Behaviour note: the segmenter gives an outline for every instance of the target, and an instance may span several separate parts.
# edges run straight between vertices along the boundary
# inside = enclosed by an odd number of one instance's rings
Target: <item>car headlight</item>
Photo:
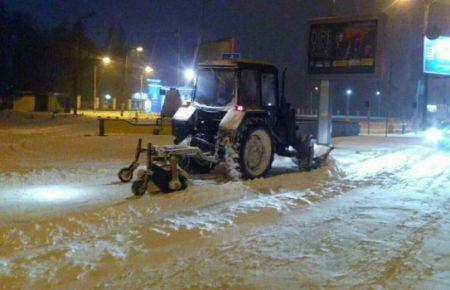
[[[434,128],[430,128],[426,133],[426,136],[427,140],[432,141],[430,142],[436,143],[440,141],[442,139],[443,135],[442,131],[438,129],[433,127]]]

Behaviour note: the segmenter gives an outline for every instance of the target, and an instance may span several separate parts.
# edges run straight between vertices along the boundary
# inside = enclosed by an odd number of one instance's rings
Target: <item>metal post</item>
[[[368,135],[370,135],[371,121],[371,103],[372,103],[369,99],[368,115]]]
[[[378,101],[377,106],[377,116],[380,117],[381,115],[381,92],[378,96],[378,100],[376,101]]]
[[[73,115],[77,116],[77,98],[79,94],[79,76],[80,72],[81,54],[81,42],[82,24],[81,19],[74,24],[73,30],[74,44],[74,45],[76,53],[75,54],[75,61],[74,63],[72,59],[73,72],[72,70],[73,76],[72,101],[73,109]]]
[[[93,70],[93,99],[92,101],[94,111],[95,109],[95,102],[97,95],[97,67],[98,66],[94,65]]]
[[[385,137],[389,136],[388,135],[388,125],[389,115],[389,111],[386,116],[385,127]]]
[[[347,118],[350,114],[350,95],[348,94],[346,94],[346,112]]]
[[[180,79],[181,61],[181,36],[180,29],[178,28],[175,35],[177,38],[177,71],[177,86],[180,86]]]
[[[141,74],[140,83],[140,98],[139,103],[140,101],[140,107],[142,111],[144,111],[144,107],[143,92],[143,88],[144,76],[145,75]]]
[[[123,74],[122,89],[122,94],[123,100],[127,99],[126,97],[127,85],[128,67],[128,51],[127,49],[124,61],[124,70]]]
[[[99,136],[105,136],[105,130],[104,123],[104,119],[100,118],[98,119],[99,121]]]
[[[336,2],[336,0],[330,0],[328,10],[328,16],[334,16],[335,12]]]
[[[424,95],[422,113],[422,128],[424,131],[427,127],[428,121],[428,106],[427,108],[428,102],[428,94],[429,88],[428,90],[429,84],[429,74],[425,73],[424,76]]]

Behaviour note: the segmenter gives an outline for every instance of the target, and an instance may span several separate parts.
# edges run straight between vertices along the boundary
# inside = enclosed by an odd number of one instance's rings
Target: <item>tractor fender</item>
[[[248,119],[256,118],[260,120],[265,120],[267,117],[267,112],[260,110],[249,110],[245,111],[229,110],[221,121],[219,125],[219,142],[221,146],[225,146],[229,145],[229,143],[233,141],[240,129],[242,124]]]

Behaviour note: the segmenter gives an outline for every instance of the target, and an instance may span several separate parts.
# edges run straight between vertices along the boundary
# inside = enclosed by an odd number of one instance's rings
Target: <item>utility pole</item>
[[[91,12],[83,16],[78,19],[73,26],[72,43],[72,48],[75,50],[72,56],[72,71],[73,75],[72,84],[72,95],[73,115],[76,116],[77,114],[77,100],[79,93],[79,77],[81,70],[81,61],[82,57],[81,44],[81,38],[83,30],[82,21],[86,19],[92,18],[96,16],[96,12]]]
[[[177,39],[177,77],[177,86],[180,86],[180,80],[181,62],[181,35],[180,28],[178,28],[174,35]]]
[[[72,59],[72,71],[73,75],[72,84],[72,99],[73,115],[76,116],[77,114],[77,101],[79,93],[79,76],[80,72],[81,54],[81,45],[82,23],[80,19],[73,25],[73,40],[74,48],[75,52]]]
[[[330,17],[335,16],[335,10],[336,4],[336,0],[330,0],[328,10],[328,16]]]
[[[93,101],[92,99],[93,104],[93,108],[95,111],[95,105],[97,94],[97,65],[94,65],[93,70]]]

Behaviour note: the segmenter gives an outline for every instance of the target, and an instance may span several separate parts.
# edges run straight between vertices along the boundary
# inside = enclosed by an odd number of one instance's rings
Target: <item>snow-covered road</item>
[[[450,153],[441,151],[423,143],[420,138],[358,137],[335,139],[336,148],[327,164],[317,170],[306,173],[296,173],[294,164],[283,158],[276,158],[272,175],[265,179],[235,182],[227,179],[222,171],[205,179],[195,176],[188,190],[168,195],[154,195],[135,198],[130,193],[130,184],[117,184],[115,173],[119,167],[130,163],[137,136],[95,137],[95,124],[87,120],[42,120],[29,122],[20,120],[0,120],[0,288],[112,288],[116,289],[201,288],[313,289],[346,288],[450,289]],[[166,143],[168,138],[152,137],[152,143]]]

